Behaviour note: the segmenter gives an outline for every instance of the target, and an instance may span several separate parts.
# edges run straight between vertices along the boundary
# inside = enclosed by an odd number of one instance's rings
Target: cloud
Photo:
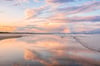
[[[100,22],[100,16],[86,16],[82,17],[77,16],[73,17],[70,17],[62,19],[52,19],[56,22],[63,22],[61,23],[66,22],[64,23],[73,22]]]
[[[38,22],[45,22],[49,23],[52,22],[52,23],[55,22],[62,22],[60,23],[67,22],[77,22],[90,21],[94,22],[93,21],[95,22],[96,21],[100,21],[99,17],[100,18],[99,16],[91,16],[79,17],[77,16],[73,17],[75,16],[70,17],[66,17],[72,14],[85,13],[91,12],[96,10],[100,9],[100,2],[94,1],[96,2],[91,2],[88,4],[86,4],[82,5],[84,4],[77,6],[70,7],[64,8],[56,8],[58,9],[54,8],[56,9],[50,11],[49,9],[48,13],[51,14],[47,16],[49,17],[42,19],[42,21],[40,19],[36,19],[41,21]],[[33,18],[35,21],[35,17],[39,16],[39,15],[43,14],[43,11],[46,10],[46,7],[42,8],[33,9],[31,10],[30,8],[29,13],[26,9],[26,16],[28,16],[28,18]],[[53,8],[48,8],[51,9]],[[34,20],[33,22],[35,22]]]
[[[27,9],[25,11],[25,17],[28,19],[33,18],[34,16],[34,18],[41,15],[43,11],[47,9],[47,7],[45,6],[37,8]]]
[[[16,28],[15,26],[14,26],[0,26],[0,32],[12,32],[17,29]]]
[[[48,17],[46,22],[47,22],[51,23],[49,22],[56,23],[66,23],[79,22],[100,22],[100,16],[77,16],[67,17],[66,14],[62,13],[63,14],[60,13],[58,14],[56,14],[53,16]],[[65,16],[66,16],[66,17],[65,18]]]
[[[74,2],[76,0],[45,0],[46,2],[51,3],[65,3],[70,2]]]
[[[29,25],[22,27],[18,27],[15,31],[23,32],[27,32],[28,30],[28,32],[39,33],[55,33],[60,32],[64,33],[62,32],[69,33],[70,33],[70,31],[66,23],[40,23],[38,24],[33,25]]]
[[[16,6],[21,5],[23,3],[29,3],[29,0],[3,0],[5,1],[14,2],[14,4],[12,5]]]
[[[25,12],[25,17],[28,18],[32,18],[32,17],[37,15],[39,13],[37,11],[39,10],[33,9],[26,9]]]
[[[15,0],[21,3],[25,2],[24,3],[30,2],[29,1],[29,0]]]
[[[39,2],[35,4],[34,3],[33,4],[31,3],[22,5],[25,6],[23,5],[28,6],[26,5],[30,6],[30,4],[34,6],[35,5],[36,5],[36,7],[35,9],[35,7],[31,8],[33,7],[25,9],[24,14],[25,12],[25,17],[28,22],[31,22],[27,24],[30,24],[23,27],[22,25],[22,27],[18,27],[16,31],[35,32],[61,32],[70,33],[71,31],[71,29],[69,29],[69,25],[67,24],[71,23],[75,23],[74,24],[70,26],[76,26],[74,27],[76,31],[84,31],[88,29],[82,27],[85,27],[81,25],[81,28],[79,23],[90,22],[94,22],[94,23],[98,21],[99,23],[100,19],[100,16],[83,16],[85,17],[79,16],[74,16],[75,13],[76,14],[89,14],[87,13],[92,12],[100,9],[100,2],[98,1],[89,2],[85,2],[85,4],[77,4],[76,1],[83,1],[81,0],[34,0],[30,2],[32,2]],[[27,3],[31,1],[29,0],[4,0],[7,1],[12,1],[10,2],[14,1],[15,5],[20,5],[18,4]],[[71,6],[68,4],[68,7],[67,4],[68,3],[72,3],[74,2],[78,5],[76,6]],[[37,4],[40,4],[40,5],[38,7]],[[74,15],[70,17],[69,16],[71,15]],[[44,2],[46,3],[43,4],[43,2]],[[42,3],[42,6],[41,4],[40,3]],[[80,26],[77,26],[78,25]]]
[[[82,5],[84,4],[77,6],[70,7],[64,8],[58,8],[50,12],[56,12],[51,16],[46,19],[50,22],[62,22],[60,23],[66,22],[64,23],[71,22],[81,22],[85,21],[94,22],[99,22],[100,20],[100,16],[83,16],[85,17],[80,16],[76,16],[66,17],[73,14],[79,14],[80,13],[84,14],[88,14],[88,12],[92,12],[100,9],[100,2],[96,1],[92,2],[89,2],[89,4],[86,4]]]
[[[77,1],[78,0],[43,0],[45,1],[41,0],[34,0],[34,1],[39,3],[43,2],[47,3],[45,4],[48,5],[54,8],[59,6],[65,3],[69,3]]]
[[[3,0],[6,1],[15,1],[13,0]]]
[[[100,22],[100,16],[86,16],[84,17],[75,17],[68,19],[75,22],[77,21],[80,22],[84,21],[95,22]]]
[[[45,2],[50,3],[64,3],[71,2],[75,2],[77,0],[45,0]],[[41,0],[33,0],[36,2],[41,2]]]
[[[75,2],[77,0],[45,0],[45,2],[50,3],[66,3],[71,2]],[[30,1],[31,0],[16,0],[16,2],[21,2],[19,3],[25,2],[23,3],[27,2],[26,3]],[[41,0],[32,0],[35,2],[41,2]],[[7,1],[15,1],[13,0],[4,0]]]
[[[97,10],[99,10],[100,8],[100,2],[97,1],[93,2],[95,1],[88,3],[88,4],[76,6],[64,8],[58,8],[57,11],[61,11],[66,13],[68,15],[81,13],[86,13],[91,12]]]
[[[33,33],[37,32],[35,33],[40,32],[44,32],[44,29],[40,27],[38,27],[35,25],[25,25],[27,26],[17,27],[18,28],[14,31],[21,32],[35,32]]]

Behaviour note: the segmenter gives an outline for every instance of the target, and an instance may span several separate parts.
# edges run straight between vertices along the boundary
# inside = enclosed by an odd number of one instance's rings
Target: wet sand
[[[0,34],[1,39],[0,40],[4,39],[6,40],[0,41],[0,66],[100,66],[100,53],[98,51],[94,51],[83,46],[82,44],[84,44],[91,48],[95,49],[96,47],[99,51],[99,41],[100,35],[75,35],[71,36],[67,34],[65,35],[40,35],[34,34],[30,35],[16,34]],[[75,36],[77,37],[72,37]],[[81,44],[80,42],[81,40]],[[94,46],[95,45],[97,46]]]

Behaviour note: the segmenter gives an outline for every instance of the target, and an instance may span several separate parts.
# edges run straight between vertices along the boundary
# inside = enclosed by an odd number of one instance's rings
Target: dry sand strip
[[[3,35],[5,34],[0,34],[0,40],[12,38],[16,38],[23,37],[23,35],[17,35],[15,34],[16,35],[12,34],[8,35],[9,34],[5,35],[7,34]]]

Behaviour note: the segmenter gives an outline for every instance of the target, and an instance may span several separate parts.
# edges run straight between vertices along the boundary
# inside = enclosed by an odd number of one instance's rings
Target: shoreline
[[[19,38],[24,36],[21,35],[10,35],[6,36],[8,35],[2,36],[0,34],[0,40],[2,40],[12,38]]]

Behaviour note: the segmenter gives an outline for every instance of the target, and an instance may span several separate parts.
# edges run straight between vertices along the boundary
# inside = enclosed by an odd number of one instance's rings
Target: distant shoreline
[[[21,35],[12,35],[14,34],[10,35],[6,35],[0,34],[0,40],[12,38],[17,38],[24,37]]]
[[[56,33],[38,33],[26,32],[0,32],[0,34],[100,34],[100,33],[58,33],[60,32]]]

